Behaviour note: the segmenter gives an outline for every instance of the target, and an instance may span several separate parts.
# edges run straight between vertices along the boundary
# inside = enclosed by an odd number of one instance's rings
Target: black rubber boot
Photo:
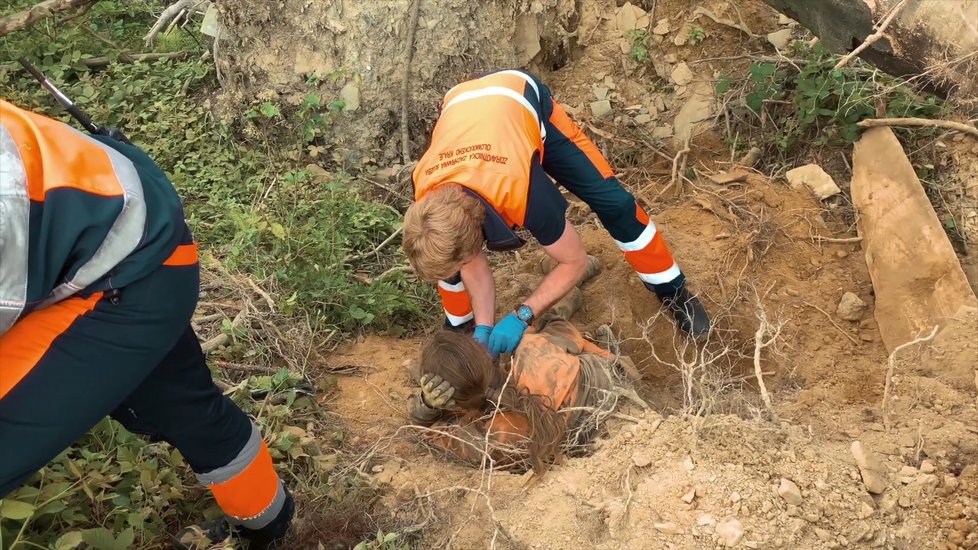
[[[665,296],[659,296],[664,305],[672,312],[679,329],[696,339],[704,338],[710,331],[711,326],[707,312],[697,297],[691,294],[686,287],[682,286],[673,295]]]
[[[294,500],[287,487],[283,485],[285,492],[285,501],[282,509],[272,522],[260,529],[249,529],[242,527],[237,528],[241,537],[249,542],[248,550],[271,550],[281,547],[276,544],[284,538],[291,524],[295,511],[295,505]]]

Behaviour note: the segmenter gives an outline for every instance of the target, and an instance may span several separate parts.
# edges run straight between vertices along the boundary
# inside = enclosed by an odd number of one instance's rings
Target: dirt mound
[[[298,104],[309,91],[310,82],[323,93],[346,99],[347,111],[357,106],[353,116],[338,119],[332,133],[337,145],[387,163],[400,157],[398,130],[411,0],[373,1],[346,0],[326,2],[289,1],[276,3],[230,0],[220,4],[228,34],[219,62],[225,77],[225,103],[231,106],[247,104],[257,97],[281,97],[284,101]],[[536,0],[532,2],[471,2],[467,0],[421,0],[409,90],[410,135],[415,139],[415,156],[426,143],[428,125],[436,116],[441,97],[451,86],[475,73],[502,67],[538,67],[547,71],[564,65],[576,43],[575,32],[579,17],[575,0]]]

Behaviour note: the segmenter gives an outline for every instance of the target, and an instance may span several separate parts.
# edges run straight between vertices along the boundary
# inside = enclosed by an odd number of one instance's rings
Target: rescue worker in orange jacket
[[[410,412],[412,424],[430,427],[423,439],[465,463],[509,469],[533,469],[541,473],[567,450],[583,449],[597,432],[597,421],[612,412],[620,396],[630,393],[619,389],[614,368],[620,364],[628,371],[627,358],[618,358],[584,338],[569,321],[546,313],[539,330],[529,328],[514,353],[511,374],[493,365],[491,358],[476,341],[458,331],[444,330],[438,331],[422,351],[420,365],[422,389]]]
[[[167,441],[180,451],[202,484],[209,488],[220,507],[253,548],[266,548],[284,535],[295,511],[292,498],[274,469],[271,457],[255,424],[215,386],[190,321],[199,295],[199,269],[196,246],[185,223],[180,199],[163,171],[140,149],[100,135],[86,135],[60,122],[26,111],[0,99],[0,398],[0,499],[11,492],[107,414],[131,431]],[[227,520],[202,524],[182,533],[217,540],[228,535]]]
[[[475,326],[473,336],[493,353],[512,352],[531,321],[567,293],[585,273],[586,253],[576,231],[565,218],[567,203],[551,178],[591,207],[642,281],[672,312],[680,329],[700,338],[711,328],[707,314],[699,300],[687,290],[685,276],[672,257],[661,233],[632,195],[622,187],[600,152],[553,98],[548,87],[528,72],[504,69],[457,85],[446,93],[430,145],[412,174],[416,202],[406,211],[402,246],[420,278],[437,282],[449,327]],[[556,262],[556,267],[531,294],[495,325],[495,285],[482,244],[490,250],[511,250],[524,244],[512,229],[525,227]]]

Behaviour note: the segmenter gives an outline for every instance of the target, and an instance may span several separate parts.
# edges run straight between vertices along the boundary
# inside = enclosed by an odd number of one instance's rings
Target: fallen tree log
[[[147,62],[163,60],[182,59],[191,53],[187,51],[178,51],[180,52],[157,53],[132,54],[126,53],[120,54],[116,61],[109,57],[95,57],[78,60],[80,63],[91,69],[97,69],[105,67],[114,62],[127,63]]]
[[[0,18],[0,37],[29,27],[38,21],[54,14],[74,9],[84,9],[100,0],[46,0],[35,5],[16,13]]]
[[[879,31],[880,39],[874,39],[858,56],[895,76],[925,78],[930,87],[944,96],[954,91],[959,99],[978,102],[978,83],[974,76],[978,70],[978,4],[972,0],[944,0],[940,2],[908,0],[887,25],[883,24],[888,14],[893,15],[901,0],[819,0],[762,0],[767,4],[796,20],[815,34],[828,49],[841,54],[854,51]]]

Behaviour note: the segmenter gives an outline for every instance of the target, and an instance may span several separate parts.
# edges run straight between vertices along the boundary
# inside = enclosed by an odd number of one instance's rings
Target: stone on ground
[[[681,62],[674,68],[671,74],[671,78],[676,85],[681,86],[685,86],[693,81],[694,75],[692,71],[685,62]]]
[[[852,292],[845,292],[841,298],[836,311],[838,316],[844,320],[853,321],[861,321],[867,308],[867,304]]]
[[[590,103],[590,109],[593,116],[597,118],[601,118],[610,115],[612,111],[611,103],[609,99],[601,100]]]
[[[767,34],[767,39],[777,50],[784,50],[789,45],[792,35],[792,30],[788,28]]]
[[[818,199],[823,200],[840,193],[841,190],[831,177],[819,166],[815,164],[809,164],[787,171],[786,176],[789,183],[793,188],[808,187]]]
[[[716,525],[715,532],[718,537],[720,544],[727,547],[735,547],[744,536],[744,530],[740,521],[735,518],[729,517]]]
[[[803,501],[800,490],[795,483],[785,478],[781,478],[779,487],[778,488],[778,493],[785,502],[791,505],[800,506]]]

